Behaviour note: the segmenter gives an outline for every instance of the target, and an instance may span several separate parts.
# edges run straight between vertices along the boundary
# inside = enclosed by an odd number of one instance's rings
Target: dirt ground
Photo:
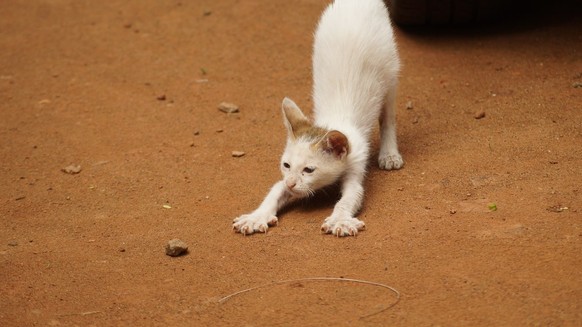
[[[327,1],[151,0],[128,1],[6,0],[0,4],[0,326],[348,326],[459,326],[576,326],[582,322],[582,29],[579,6],[558,1],[556,5],[520,13],[508,22],[472,28],[396,30],[403,65],[398,101],[399,144],[406,164],[402,171],[381,172],[371,160],[361,218],[368,228],[356,237],[339,238],[319,233],[322,220],[330,213],[336,197],[327,194],[282,212],[279,224],[267,233],[244,237],[231,231],[232,218],[255,208],[280,174],[278,166],[285,139],[279,104],[286,95],[310,111],[312,31]],[[165,255],[164,244],[176,237],[189,243],[189,254],[174,258]],[[227,115],[216,109],[223,100],[240,105],[240,113]],[[270,286],[270,282],[329,276],[346,280],[303,280]],[[219,302],[225,295],[261,285],[265,287]],[[382,286],[350,282],[348,277],[394,287],[401,296]],[[82,166],[79,174],[68,174],[60,170],[72,164]],[[245,151],[244,157],[232,158],[231,151]]]

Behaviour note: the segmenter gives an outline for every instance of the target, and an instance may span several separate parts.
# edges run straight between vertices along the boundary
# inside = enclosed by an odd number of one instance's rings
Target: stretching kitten
[[[311,196],[317,190],[341,180],[341,198],[335,206],[332,214],[324,222],[321,228],[323,232],[342,236],[355,235],[365,227],[364,222],[354,217],[361,207],[363,196],[363,182],[370,150],[370,134],[378,118],[381,126],[381,143],[378,161],[380,168],[388,170],[402,168],[403,161],[397,147],[394,110],[399,60],[387,9],[382,0],[335,0],[322,14],[315,36],[313,60],[314,89],[313,93],[315,118],[313,124],[292,100],[285,98],[282,104],[283,116],[288,135],[286,147],[281,159],[282,180],[276,183],[258,208],[251,213],[234,219],[233,229],[245,235],[267,231],[268,227],[277,223],[277,211],[292,200]]]

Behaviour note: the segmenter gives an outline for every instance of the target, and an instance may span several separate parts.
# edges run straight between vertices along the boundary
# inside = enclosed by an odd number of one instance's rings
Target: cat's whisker
[[[307,188],[308,196],[309,197],[311,197],[315,196],[315,192],[316,194],[315,190],[314,190],[310,188],[308,190]]]

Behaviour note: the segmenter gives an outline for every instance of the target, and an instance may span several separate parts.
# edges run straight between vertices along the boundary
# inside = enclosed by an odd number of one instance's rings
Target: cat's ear
[[[319,143],[320,149],[327,153],[334,155],[338,159],[343,159],[349,152],[349,143],[347,137],[342,133],[336,130],[331,130],[333,131],[328,132]]]
[[[282,103],[282,111],[284,120],[284,124],[288,130],[288,134],[290,138],[295,138],[303,132],[311,127],[311,123],[298,106],[290,99],[286,97]]]

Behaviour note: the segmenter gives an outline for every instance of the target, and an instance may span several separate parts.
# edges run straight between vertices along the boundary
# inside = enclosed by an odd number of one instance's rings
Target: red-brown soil
[[[245,237],[230,230],[232,218],[254,209],[279,176],[278,163],[286,139],[279,110],[282,98],[288,95],[304,108],[310,110],[312,32],[326,0],[283,1],[158,1],[4,0],[0,4],[0,326],[314,326],[337,325],[384,326],[493,326],[576,326],[582,322],[582,24],[577,8],[559,1],[554,6],[523,13],[502,24],[468,28],[396,30],[403,64],[398,103],[399,142],[406,164],[402,171],[381,172],[372,159],[361,216],[368,228],[356,237],[339,238],[320,234],[319,227],[333,206],[334,196],[324,196],[286,210],[269,233]],[[402,293],[398,304],[377,314],[397,299],[391,291],[377,286],[337,281],[303,281],[265,287],[218,303],[218,299],[237,291],[277,281],[323,276],[360,279],[390,285]],[[189,243],[189,254],[174,258],[165,255],[164,245],[175,237]],[[240,105],[240,113],[228,115],[216,109],[223,100]],[[60,170],[71,164],[82,165],[80,174],[66,174]],[[246,152],[244,157],[232,158],[234,150]]]

